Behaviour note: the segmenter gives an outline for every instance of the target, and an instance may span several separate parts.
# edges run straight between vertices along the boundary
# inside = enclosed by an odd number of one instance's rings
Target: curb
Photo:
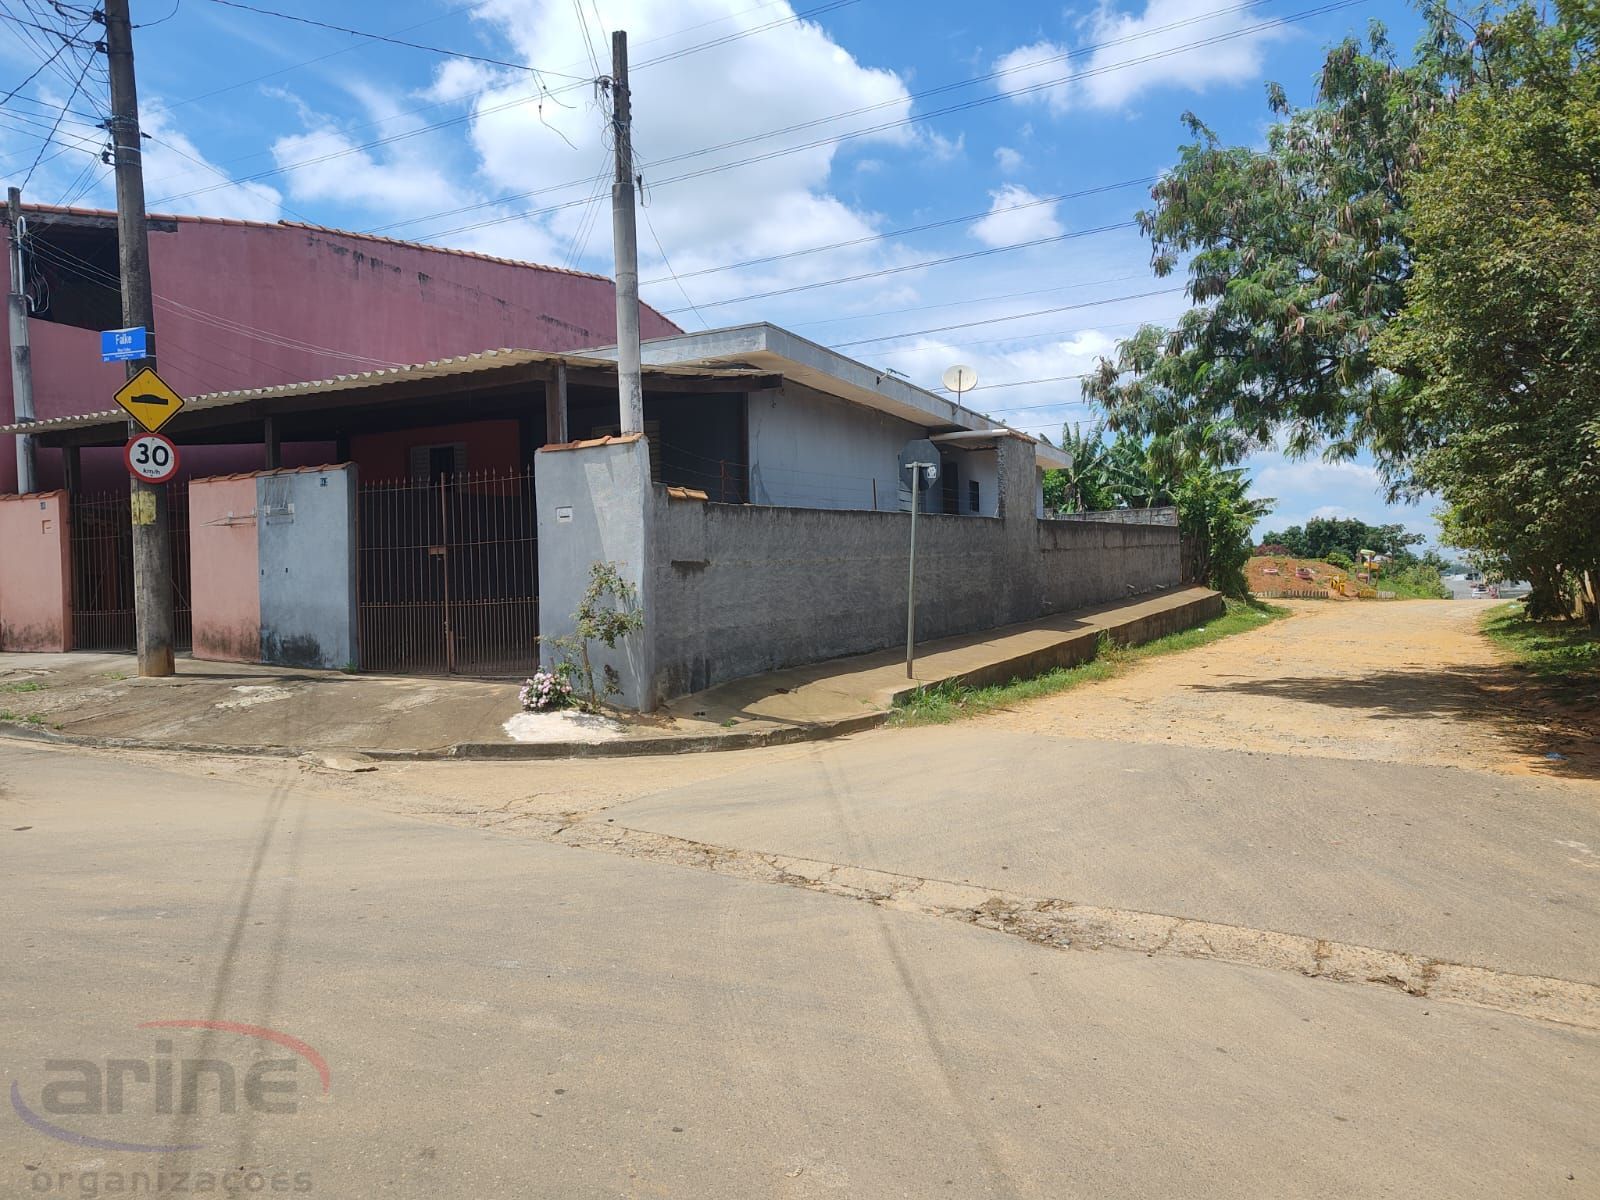
[[[676,737],[655,736],[596,743],[559,742],[543,743],[460,743],[430,749],[364,749],[356,747],[323,747],[316,750],[272,745],[240,745],[158,741],[146,739],[65,734],[21,723],[0,720],[0,736],[22,741],[83,748],[135,750],[228,756],[294,758],[313,752],[359,755],[377,762],[443,761],[448,760],[504,761],[628,757],[736,751],[825,740],[878,728],[890,718],[886,711],[841,720],[742,733],[710,734]]]

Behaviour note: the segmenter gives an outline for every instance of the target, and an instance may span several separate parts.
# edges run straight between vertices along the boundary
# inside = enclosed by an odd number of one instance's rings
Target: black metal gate
[[[74,649],[132,653],[136,648],[134,601],[133,548],[129,493],[123,491],[75,495],[71,502],[70,542],[72,579],[72,645]],[[174,650],[190,650],[192,637],[187,485],[174,483],[167,488],[174,612]]]
[[[359,603],[362,669],[381,672],[497,676],[525,675],[537,665],[538,601],[537,524],[532,471],[460,474],[444,468],[430,479],[364,483],[359,488]]]

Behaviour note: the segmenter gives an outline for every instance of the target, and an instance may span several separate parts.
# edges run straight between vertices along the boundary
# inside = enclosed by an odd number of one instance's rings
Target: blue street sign
[[[148,356],[146,330],[143,326],[101,332],[101,353],[103,362],[113,362],[143,359]]]

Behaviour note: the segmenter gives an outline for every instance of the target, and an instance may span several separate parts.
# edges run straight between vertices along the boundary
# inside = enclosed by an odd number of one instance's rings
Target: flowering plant
[[[551,711],[569,707],[574,703],[572,687],[566,676],[568,672],[539,670],[523,684],[519,691],[519,701],[523,711],[534,712]]]

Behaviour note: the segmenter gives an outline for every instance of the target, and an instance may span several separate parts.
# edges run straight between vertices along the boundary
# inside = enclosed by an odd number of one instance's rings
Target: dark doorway
[[[362,668],[370,671],[419,674],[526,675],[537,667],[538,603],[537,525],[533,471],[469,472],[458,470],[451,446],[428,452],[429,477],[362,484],[359,502],[359,608]]]

